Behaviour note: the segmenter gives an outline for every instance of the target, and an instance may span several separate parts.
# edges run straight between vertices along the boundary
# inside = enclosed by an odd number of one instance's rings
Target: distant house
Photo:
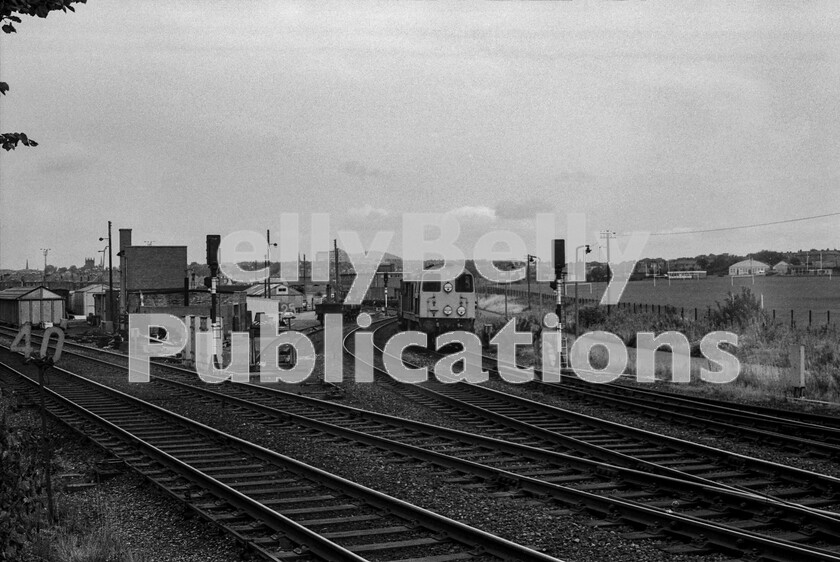
[[[102,284],[92,284],[72,292],[71,298],[71,306],[74,314],[83,316],[94,315],[96,311],[95,306],[95,295],[104,295],[106,291],[106,285]]]
[[[773,266],[772,269],[775,272],[780,275],[786,275],[792,273],[791,269],[792,265],[783,260]]]
[[[692,271],[700,269],[695,258],[677,258],[668,262],[670,267],[670,271]]]
[[[736,263],[729,267],[729,276],[750,275],[765,275],[770,268],[768,264],[751,259],[747,259]]]
[[[266,295],[266,287],[264,282],[249,287],[246,291],[246,296],[250,298],[256,298],[276,300],[284,304],[297,310],[301,308],[305,299],[303,293],[285,284],[279,282],[279,279],[272,279],[269,283],[269,291]]]

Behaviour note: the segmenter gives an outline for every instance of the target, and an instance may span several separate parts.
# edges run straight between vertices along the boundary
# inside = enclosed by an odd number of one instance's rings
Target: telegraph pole
[[[335,283],[335,296],[336,300],[340,299],[339,294],[340,274],[339,269],[339,257],[337,245],[337,239],[334,239],[335,269],[336,276]]]
[[[527,309],[530,310],[531,308],[531,301],[530,278],[530,265],[536,257],[527,253],[526,258],[526,276],[527,286],[528,304]]]
[[[270,231],[268,228],[266,232],[267,246],[266,261],[267,275],[265,283],[265,297],[270,299],[270,278],[271,272],[270,249],[272,246],[277,247],[277,243],[272,244],[270,241]]]
[[[113,252],[112,249],[112,222],[108,220],[108,235],[109,267],[109,288],[108,313],[105,318],[110,318],[113,327],[117,326],[114,314],[116,308],[114,304],[113,268],[112,257]],[[101,236],[99,239],[100,242],[105,239]],[[100,274],[100,282],[103,280]]]
[[[608,300],[607,309],[609,314],[610,301],[612,301],[611,296],[611,284],[608,282],[611,280],[613,272],[612,272],[610,260],[610,240],[616,238],[616,233],[609,230],[604,230],[600,232],[600,238],[606,240],[607,260],[607,283]]]
[[[265,282],[265,297],[270,299],[270,249],[271,245],[270,238],[270,229],[267,229],[266,234],[267,245],[266,256],[266,260],[265,265],[268,270],[267,275]]]
[[[306,256],[307,255],[303,254],[303,269],[302,273],[303,279],[304,299],[306,299],[309,293],[307,286],[306,275]],[[309,310],[309,303],[307,303],[307,310]]]
[[[579,312],[578,289],[580,281],[577,277],[577,267],[578,251],[581,249],[585,249],[583,265],[584,281],[586,281],[586,254],[589,254],[591,251],[589,243],[579,246],[575,250],[576,269],[575,290],[575,337],[579,337]]]
[[[112,326],[117,326],[114,315],[115,311],[114,298],[113,275],[112,250],[112,222],[108,221],[109,270],[109,315],[112,322]]]
[[[43,282],[46,287],[47,277],[47,260],[48,252],[52,249],[48,248],[44,249],[45,248],[41,248],[42,253],[43,251],[44,259],[44,263]]]

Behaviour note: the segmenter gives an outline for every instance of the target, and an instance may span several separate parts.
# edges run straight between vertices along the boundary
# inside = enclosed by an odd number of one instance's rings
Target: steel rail
[[[697,540],[702,534],[720,549],[730,551],[741,547],[742,553],[749,549],[760,549],[765,552],[784,552],[785,556],[804,556],[803,550],[814,550],[815,559],[831,559],[836,553],[782,540],[758,532],[739,529],[730,525],[707,521],[687,514],[673,513],[619,497],[603,496],[469,460],[305,416],[203,387],[169,379],[156,378],[157,382],[190,393],[202,395],[214,401],[226,402],[279,421],[309,427],[315,430],[404,455],[415,459],[476,476],[492,483],[516,485],[517,490],[548,497],[573,505],[583,504],[607,517],[621,516],[631,523],[647,522],[653,517],[651,510],[661,513],[657,523],[682,539]],[[785,516],[788,528],[798,528],[805,523],[822,532],[822,540],[835,538],[838,520],[797,507],[776,505],[771,507],[764,498],[757,498],[719,488],[712,488],[666,477],[640,472],[539,449],[398,418],[333,404],[329,410],[355,414],[354,419],[382,419],[384,427],[419,428],[424,435],[443,435],[461,442],[477,444],[491,451],[504,451],[526,458],[536,458],[553,463],[583,467],[602,480],[618,477],[641,486],[655,485],[662,489],[710,497],[709,506],[726,497],[730,506],[738,506],[736,511],[753,511],[775,520]],[[250,391],[275,394],[317,406],[322,401],[260,386],[232,383],[226,386],[237,387],[246,386]],[[718,531],[709,535],[710,527]],[[725,518],[724,511],[717,514]]]
[[[812,551],[813,560],[831,559],[832,553],[787,542],[754,532],[741,530],[731,526],[679,514],[669,514],[663,510],[615,498],[604,497],[466,460],[316,420],[194,385],[154,376],[154,381],[180,390],[231,403],[256,413],[261,413],[282,422],[293,422],[344,438],[357,441],[474,475],[493,482],[516,483],[521,490],[573,504],[582,504],[611,518],[619,518],[637,524],[648,524],[654,519],[659,526],[672,530],[665,534],[680,538],[697,541],[700,536],[724,551],[735,551],[747,544],[753,549],[778,553],[781,561],[791,556],[808,559],[803,550]],[[529,453],[545,458],[586,465],[591,470],[600,471],[602,477],[608,478],[621,475],[649,485],[653,479],[657,485],[693,493],[728,497],[730,504],[742,503],[741,509],[767,513],[768,504],[766,499],[732,494],[727,491],[643,473],[559,454],[482,437],[470,436],[472,441],[479,441],[492,450],[512,450],[521,455]],[[809,521],[827,537],[831,537],[836,521],[799,508],[788,507],[788,516],[794,518],[788,523],[796,527],[795,518]],[[294,395],[259,386],[235,384],[226,386],[238,387],[247,386],[249,390]],[[313,398],[297,397],[298,400],[313,403],[322,402]],[[334,410],[348,407],[327,403]],[[444,430],[466,440],[454,430]],[[778,519],[780,509],[777,505],[777,512],[773,517]],[[434,431],[438,432],[443,428],[429,427]],[[352,332],[344,339],[346,344]],[[659,513],[658,520],[652,513]],[[369,413],[358,411],[362,416]],[[793,546],[793,551],[785,549]]]
[[[839,479],[693,442],[622,425],[537,402],[477,385],[463,383],[451,384],[435,384],[438,390],[434,390],[427,385],[399,385],[395,383],[391,386],[402,392],[429,399],[429,404],[444,404],[471,415],[560,444],[583,454],[591,455],[609,462],[642,470],[655,472],[712,486],[725,487],[747,494],[757,494],[754,490],[723,482],[711,477],[702,477],[676,468],[672,468],[606,447],[567,435],[559,431],[535,425],[535,419],[522,419],[530,417],[527,410],[555,420],[565,418],[577,423],[626,436],[643,441],[654,442],[677,451],[686,451],[722,462],[740,469],[740,465],[751,467],[760,473],[776,480],[781,477],[788,481],[814,488],[824,494],[834,494],[840,487]],[[503,403],[505,414],[463,400],[468,392]],[[780,502],[793,503],[782,498],[776,498]],[[459,390],[460,398],[450,395]],[[409,367],[416,366],[404,361]],[[701,459],[695,464],[704,464]]]
[[[613,383],[603,384],[589,383],[581,379],[570,369],[564,369],[562,383],[543,382],[541,369],[534,367],[535,380],[524,385],[557,394],[572,394],[585,397],[599,403],[606,401],[631,411],[635,411],[661,418],[667,415],[668,419],[685,423],[695,423],[698,415],[704,418],[706,427],[738,437],[750,436],[753,440],[770,441],[787,447],[791,450],[811,455],[816,451],[829,458],[840,458],[840,418],[804,412],[800,413],[757,406],[727,402],[700,397],[651,390]],[[477,355],[465,350],[465,354],[487,363],[492,376],[498,376],[499,358],[485,354]],[[431,355],[444,356],[439,351],[427,350]],[[710,416],[714,413],[727,422]],[[732,432],[734,426],[739,432]],[[632,401],[625,399],[632,396]]]
[[[483,478],[500,482],[509,481],[518,481],[521,489],[536,494],[550,496],[562,501],[565,496],[567,502],[582,502],[596,510],[599,501],[603,502],[603,497],[564,487],[565,493],[561,493],[556,490],[558,486],[525,476],[444,455],[379,437],[375,437],[356,431],[298,416],[289,412],[284,412],[258,404],[176,381],[159,378],[161,382],[183,388],[191,388],[191,392],[198,392],[204,395],[236,402],[241,406],[261,411],[274,417],[289,420],[348,438],[396,451],[406,455],[451,468],[453,463],[461,463],[459,470],[476,474]],[[737,545],[745,545],[746,537],[768,538],[758,533],[750,533],[715,523],[709,523],[701,519],[695,520],[688,515],[688,521],[680,522],[679,527],[689,529],[681,534],[675,531],[673,536],[692,537],[696,540],[697,535],[713,536],[717,547],[726,550],[738,550]],[[748,503],[751,508],[767,508],[767,497],[756,498],[754,494],[738,494],[716,487],[702,486],[664,477],[659,477],[619,467],[609,467],[608,465],[601,470],[606,470],[605,474],[615,475],[624,472],[623,476],[634,473],[637,478],[659,479],[659,485],[670,480],[675,488],[692,488],[695,493],[705,490],[710,493],[729,495],[731,501],[739,499]],[[521,455],[522,450],[533,449],[532,454],[553,455],[557,458],[568,457],[565,461],[575,458],[557,453],[549,453],[536,449],[483,437],[477,437],[486,445],[492,446],[499,450],[517,449]],[[639,504],[631,502],[629,507],[618,500],[605,512],[614,514],[619,513],[623,514]],[[832,531],[833,520],[824,517],[824,521],[817,521],[816,528],[821,528],[823,533]],[[762,551],[773,552],[777,549],[784,554],[784,548],[775,543],[771,537],[771,543],[762,545]],[[812,554],[819,559],[831,559],[832,553],[816,549]],[[703,525],[710,525],[724,528],[723,536],[719,536],[714,533],[709,534],[709,528]],[[799,516],[812,519],[816,515],[813,511],[799,508]],[[650,513],[634,517],[629,515],[628,520],[638,522],[651,517]],[[594,496],[600,500],[589,498],[588,502],[574,496],[574,492],[588,496]],[[581,463],[596,467],[604,463],[574,459]],[[659,525],[669,524],[669,520],[660,513]],[[304,400],[312,402],[321,402],[315,399],[295,396],[299,400]],[[279,391],[262,387],[255,387],[267,392],[283,393]],[[358,411],[368,415],[388,417],[380,414]],[[787,506],[795,517],[797,508]],[[101,360],[84,355],[83,358],[102,362]],[[327,403],[334,408],[346,408],[348,407]],[[477,436],[470,434],[462,434],[471,437],[474,441]],[[788,552],[779,559],[784,559],[792,552]],[[454,430],[443,430],[452,433],[461,433]],[[568,490],[572,491],[572,497],[568,498]],[[437,430],[444,429],[433,426],[428,426]],[[799,558],[804,555],[797,550]],[[803,548],[790,543],[795,548]],[[164,364],[168,369],[173,366]],[[349,335],[345,339],[345,347],[348,339]],[[380,370],[379,375],[386,374]],[[403,423],[407,420],[397,420]],[[417,422],[410,423],[424,425]],[[652,508],[643,506],[647,510]],[[672,526],[674,520],[670,520]],[[113,365],[107,362],[102,363]]]
[[[630,411],[642,413],[652,417],[665,418],[685,424],[695,424],[700,418],[704,426],[718,433],[725,433],[742,439],[748,437],[756,441],[771,442],[781,445],[790,451],[804,453],[810,456],[822,456],[827,458],[840,459],[840,430],[806,423],[789,421],[780,418],[772,419],[761,414],[745,414],[734,411],[728,411],[698,404],[686,399],[666,399],[662,397],[654,399],[641,398],[642,394],[628,393],[626,399],[598,389],[535,381],[533,385],[539,390],[562,395],[572,395],[587,399],[594,403],[608,403]],[[833,442],[816,440],[816,435]],[[773,429],[761,429],[757,427],[762,425]],[[794,434],[780,432],[785,429]],[[726,418],[726,422],[715,417]]]
[[[327,560],[365,561],[365,559],[327,540],[292,520],[263,505],[216,479],[180,460],[124,429],[52,390],[45,387],[44,391],[52,402],[77,414],[103,428],[122,442],[129,443],[147,458],[159,463],[174,473],[200,486],[225,502],[307,549]],[[141,462],[125,462],[141,475],[150,480],[180,502],[185,503],[205,518],[214,522],[241,541],[249,542],[246,537],[228,528],[206,512],[177,494],[136,466]],[[52,408],[48,410],[55,418],[91,440],[109,453],[114,454],[114,448],[93,439],[84,430],[70,423]],[[15,375],[32,387],[37,385],[36,381],[5,363],[0,361],[0,368]],[[276,559],[268,551],[255,544],[247,545],[269,559]]]
[[[556,561],[556,559],[473,528],[342,478],[241,439],[224,433],[104,385],[61,369],[56,369],[63,375],[94,389],[100,393],[146,411],[154,412],[158,416],[223,443],[231,449],[242,451],[285,470],[291,470],[362,500],[369,504],[405,520],[416,522],[428,529],[444,534],[447,538],[467,545],[476,552],[481,551],[509,560],[515,559]]]

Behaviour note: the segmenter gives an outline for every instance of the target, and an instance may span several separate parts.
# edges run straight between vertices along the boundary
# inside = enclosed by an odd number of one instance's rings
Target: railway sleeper
[[[301,485],[297,486],[294,486],[282,488],[263,488],[249,489],[246,494],[250,497],[254,498],[258,498],[262,496],[270,496],[295,493],[303,491],[313,490],[317,487],[309,485]],[[233,486],[237,489],[240,488]]]
[[[261,499],[260,503],[267,506],[279,506],[295,504],[315,503],[333,501],[339,501],[342,499],[329,493],[324,495],[310,496],[302,496],[283,498]]]
[[[276,479],[251,480],[240,482],[236,481],[232,482],[227,482],[227,484],[239,490],[269,485],[281,485],[298,483],[301,480],[293,478]],[[225,480],[225,478],[219,478],[219,480]]]
[[[661,550],[669,554],[676,555],[686,555],[701,556],[709,554],[714,551],[712,549],[705,546],[693,544],[694,543],[680,543],[661,547]]]

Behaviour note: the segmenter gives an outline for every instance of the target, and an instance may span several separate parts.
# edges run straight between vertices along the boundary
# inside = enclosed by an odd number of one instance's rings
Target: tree
[[[0,0],[0,28],[5,34],[17,33],[13,23],[21,23],[22,19],[17,14],[46,18],[50,12],[60,10],[64,12],[68,10],[75,11],[71,4],[78,3],[85,3],[87,0]],[[7,151],[15,149],[18,144],[31,147],[38,146],[37,142],[29,138],[25,133],[16,132],[14,133],[0,133],[0,146]],[[0,81],[0,95],[5,95],[10,89],[7,83]]]
[[[593,267],[587,276],[587,281],[594,282],[605,282],[610,280],[611,275],[609,265],[599,265],[594,267]]]
[[[710,259],[707,270],[709,275],[716,275],[714,274],[723,275],[728,273],[729,267],[735,263],[744,259],[742,256],[731,255],[727,253],[717,255],[710,255]]]

